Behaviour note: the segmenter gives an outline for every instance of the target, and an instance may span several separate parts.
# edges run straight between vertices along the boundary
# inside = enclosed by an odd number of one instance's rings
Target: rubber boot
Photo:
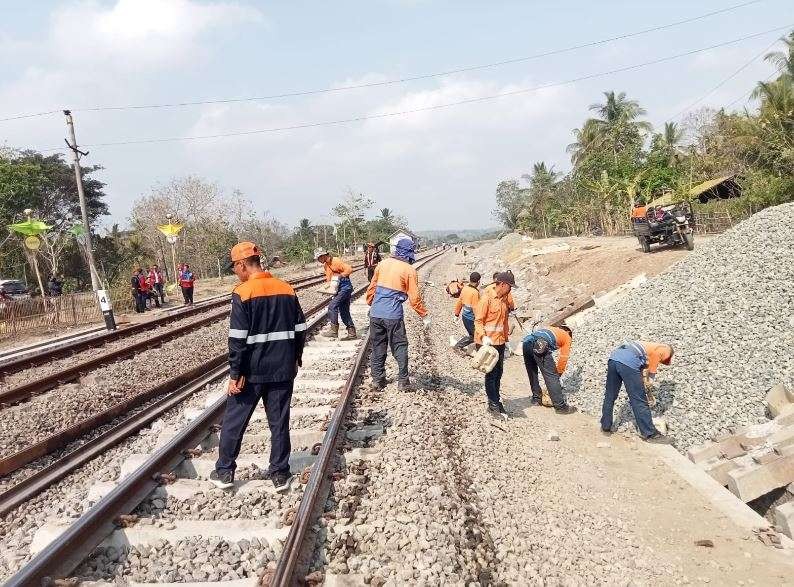
[[[330,323],[320,332],[320,335],[325,337],[332,338],[338,338],[339,325]]]
[[[357,337],[356,329],[355,326],[348,326],[347,329],[347,334],[340,339],[342,340],[355,340]]]

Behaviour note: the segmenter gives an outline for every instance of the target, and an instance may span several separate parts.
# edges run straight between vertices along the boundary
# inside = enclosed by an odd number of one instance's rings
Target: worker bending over
[[[398,390],[410,391],[411,387],[408,371],[408,342],[404,321],[403,303],[408,299],[412,307],[423,320],[425,329],[431,326],[431,319],[424,305],[419,292],[417,271],[410,265],[415,261],[414,244],[411,239],[404,238],[399,240],[391,257],[378,263],[366,294],[366,301],[370,306],[371,370],[373,390],[382,391],[386,385],[385,366],[387,346],[390,346],[392,354],[398,365]]]
[[[268,476],[277,492],[287,489],[291,477],[289,462],[291,447],[289,431],[290,407],[295,377],[301,364],[306,334],[305,318],[292,286],[261,269],[259,248],[252,242],[243,242],[234,246],[230,252],[234,272],[241,282],[232,292],[229,337],[229,377],[226,403],[219,443],[219,457],[209,479],[213,484],[224,489],[234,486],[234,475],[244,433],[260,398],[264,406],[271,435]]]
[[[484,288],[483,294],[488,295],[494,295],[496,289],[497,283],[496,279],[500,272],[493,273],[493,282]],[[512,293],[508,293],[506,300],[506,302],[508,305],[509,311],[515,311],[515,304],[513,298]],[[512,276],[512,272],[509,270],[505,272]]]
[[[350,311],[351,297],[353,289],[350,276],[353,271],[351,266],[338,257],[333,257],[324,249],[320,248],[315,251],[315,259],[323,264],[326,279],[336,290],[328,306],[328,325],[321,331],[320,335],[332,338],[338,337],[340,317],[347,329],[347,335],[341,340],[351,340],[357,337],[355,326]]]
[[[495,285],[492,295],[481,295],[475,310],[475,332],[474,337],[478,350],[482,345],[491,346],[498,352],[498,362],[492,370],[485,375],[485,388],[488,401],[487,409],[494,414],[507,417],[507,413],[500,399],[500,388],[503,366],[505,347],[509,333],[508,320],[510,309],[507,302],[511,289],[515,284],[513,273],[504,272],[497,274],[494,278]]]
[[[601,428],[603,432],[610,433],[613,423],[613,408],[622,384],[625,384],[631,406],[640,434],[646,441],[661,444],[672,444],[671,440],[656,429],[653,423],[646,392],[646,383],[643,376],[643,370],[647,369],[649,386],[655,378],[659,364],[670,365],[674,351],[670,345],[643,341],[627,341],[613,351],[608,361],[608,365],[605,394],[601,419]]]
[[[462,288],[456,302],[454,311],[455,317],[461,317],[462,322],[468,335],[460,339],[454,347],[455,350],[463,352],[464,348],[473,342],[474,338],[474,311],[479,301],[480,296],[479,287],[481,276],[478,272],[472,272],[468,281]]]
[[[572,338],[572,332],[570,328],[564,325],[560,327],[550,326],[534,331],[526,336],[523,341],[523,355],[525,367],[528,375],[532,396],[532,405],[542,406],[542,396],[539,382],[538,371],[542,374],[548,393],[555,411],[560,414],[570,414],[576,412],[576,408],[568,405],[559,379],[566,367],[571,350]],[[552,352],[559,350],[559,356],[556,366]]]

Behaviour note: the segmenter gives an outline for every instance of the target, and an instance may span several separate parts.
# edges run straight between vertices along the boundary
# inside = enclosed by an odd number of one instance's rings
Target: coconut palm
[[[627,99],[625,92],[621,92],[617,95],[614,91],[604,92],[606,100],[603,104],[599,103],[595,103],[590,105],[589,109],[597,114],[601,117],[594,119],[597,126],[608,129],[624,125],[632,126],[638,130],[643,131],[650,131],[652,127],[651,124],[645,121],[637,121],[638,118],[645,115],[646,111],[641,107],[637,101]]]
[[[787,78],[790,83],[794,81],[794,30],[787,36],[780,39],[785,45],[785,50],[772,52],[765,55],[765,60],[773,64],[780,72],[782,78]]]
[[[582,162],[585,157],[592,147],[600,143],[600,139],[599,128],[594,119],[588,119],[581,129],[573,129],[575,141],[566,147],[566,152],[571,154],[571,160],[573,165],[577,165]]]

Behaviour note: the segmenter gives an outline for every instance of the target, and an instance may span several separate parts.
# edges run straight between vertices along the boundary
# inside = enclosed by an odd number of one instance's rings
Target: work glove
[[[483,336],[482,339],[482,345],[485,346],[493,346],[493,342],[491,338],[487,336]]]
[[[423,319],[423,326],[425,330],[429,330],[431,327],[432,323],[432,319],[430,315],[428,313]]]

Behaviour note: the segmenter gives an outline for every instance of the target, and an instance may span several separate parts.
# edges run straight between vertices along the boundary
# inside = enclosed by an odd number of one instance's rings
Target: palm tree
[[[553,194],[560,173],[554,170],[554,166],[548,167],[544,161],[534,163],[531,174],[525,174],[521,177],[530,183],[529,193],[530,199],[528,212],[534,213],[540,216],[543,233],[544,238],[548,236],[546,217],[546,207],[549,199]]]
[[[661,145],[667,155],[669,165],[673,165],[677,162],[681,149],[684,132],[676,122],[666,122],[663,131],[659,137]]]
[[[616,95],[614,91],[604,92],[606,100],[603,104],[597,103],[591,104],[589,108],[592,111],[597,113],[600,117],[595,119],[597,125],[609,128],[622,124],[631,124],[641,130],[650,130],[651,126],[650,123],[643,121],[637,121],[638,118],[646,114],[645,109],[641,108],[637,101],[627,99],[625,92],[621,92]]]
[[[765,60],[773,64],[781,72],[781,78],[787,78],[789,82],[794,82],[794,30],[786,37],[779,39],[785,44],[786,48],[784,51],[779,51],[771,52],[765,55]]]
[[[380,211],[380,216],[379,220],[385,224],[392,225],[394,222],[394,216],[389,208],[382,208]]]
[[[583,161],[591,148],[599,143],[599,129],[597,124],[594,119],[587,119],[581,129],[573,129],[575,141],[566,147],[566,152],[571,154],[571,160],[573,165],[577,166]]]

